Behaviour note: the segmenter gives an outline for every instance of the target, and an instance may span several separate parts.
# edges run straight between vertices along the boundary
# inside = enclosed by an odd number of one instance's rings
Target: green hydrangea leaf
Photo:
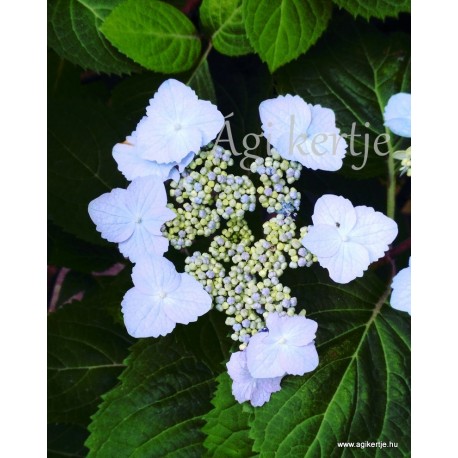
[[[250,415],[244,411],[243,406],[237,402],[232,394],[231,389],[232,382],[226,371],[217,378],[217,388],[212,401],[214,408],[204,416],[206,423],[202,430],[207,434],[204,445],[207,449],[207,456],[213,457],[242,458],[248,458],[255,455],[252,451],[253,440],[248,437]]]
[[[49,424],[47,428],[47,458],[84,458],[87,454],[87,450],[83,444],[88,436],[87,429],[80,426],[64,424]]]
[[[199,360],[203,362],[216,374],[226,370],[224,363],[229,359],[230,353],[230,348],[233,342],[230,338],[228,328],[225,322],[225,316],[216,310],[211,310],[196,321],[185,326],[179,326],[174,332],[179,340],[185,345],[187,349],[195,355]],[[207,344],[212,341],[211,345]]]
[[[242,12],[242,0],[204,0],[201,5],[200,10],[200,17],[203,27],[211,38],[211,41],[216,50],[223,54],[230,56],[238,56],[248,54],[254,51],[247,37]]]
[[[411,1],[409,0],[332,0],[335,4],[351,13],[354,17],[361,16],[367,19],[374,17],[381,19],[388,17],[395,17],[402,13],[410,13]]]
[[[204,60],[194,72],[190,76],[187,80],[183,81],[191,87],[196,93],[199,98],[203,100],[207,100],[212,102],[212,103],[216,104],[216,97],[215,90],[212,77],[209,66],[207,60]]]
[[[229,128],[225,127],[221,135],[219,145],[227,150],[231,149],[229,137],[233,139],[236,154],[234,158],[236,162],[242,161],[246,172],[254,158],[244,154],[245,148],[243,141],[247,134],[261,134],[258,106],[263,100],[272,97],[273,89],[272,76],[269,72],[267,66],[258,59],[254,59],[249,56],[240,57],[236,59],[223,56],[217,56],[221,59],[212,67],[219,110],[227,117]],[[251,147],[254,141],[251,135],[246,143]],[[259,150],[251,151],[247,154],[260,154]],[[261,146],[265,152],[266,146],[264,142],[260,142]]]
[[[336,122],[342,133],[351,135],[353,125],[355,134],[352,151],[350,141],[343,167],[340,172],[352,178],[368,178],[376,176],[385,176],[387,171],[386,159],[387,145],[383,143],[384,137],[379,137],[378,155],[373,147],[377,137],[386,132],[383,123],[383,111],[391,95],[398,92],[410,92],[410,41],[407,35],[400,33],[384,34],[361,21],[355,21],[347,17],[335,21],[326,34],[310,52],[277,72],[276,79],[278,91],[283,94],[288,93],[301,95],[307,103],[316,104],[333,109],[336,116]],[[394,137],[394,149],[401,149],[405,142],[402,138]]]
[[[125,136],[119,133],[117,121],[109,109],[100,103],[82,99],[72,100],[50,100],[48,104],[49,111],[48,120],[48,214],[51,220],[68,232],[88,242],[107,245],[95,228],[88,214],[87,208],[90,201],[104,193],[109,192],[116,187],[124,187],[125,182],[114,161],[111,154],[114,143],[124,140]]]
[[[124,259],[115,246],[104,246],[94,245],[83,241],[62,230],[51,222],[48,222],[48,242],[47,246],[48,252],[48,264],[61,267],[66,267],[77,271],[86,273],[99,272],[107,269],[118,262],[122,262]]]
[[[127,334],[123,325],[115,322],[111,314],[107,309],[109,306],[118,309],[127,287],[127,273],[111,281],[109,287],[100,289],[91,296],[81,302],[70,303],[48,316],[48,422],[52,422],[78,424],[84,426],[88,424],[90,415],[95,412],[103,394],[117,383],[117,378],[125,366],[123,362],[128,353],[128,348],[132,340]]]
[[[326,28],[332,12],[332,4],[330,0],[243,0],[243,16],[248,37],[253,47],[272,72],[306,52],[317,40]]]
[[[90,451],[88,457],[108,458],[147,457],[201,457],[204,450],[202,443],[204,436],[200,429],[203,422],[200,417],[210,409],[210,401],[213,388],[213,375],[208,366],[196,359],[173,334],[160,339],[142,339],[133,346],[126,362],[127,368],[120,377],[120,385],[102,397],[103,401],[89,426],[91,434],[86,444]]]
[[[146,108],[161,84],[167,79],[164,75],[151,72],[144,72],[146,73],[133,75],[120,82],[113,90],[111,100],[111,107],[118,117],[119,122],[124,130],[124,137],[128,135],[134,130],[141,119],[146,113]],[[216,103],[215,91],[212,78],[207,61],[205,60],[192,72],[188,72],[174,76],[174,78],[190,86],[196,93],[200,99],[207,100]]]
[[[126,0],[117,6],[106,19],[101,28],[102,32],[115,47],[145,68],[162,73],[178,73],[190,69],[198,59],[201,49],[201,42],[193,23],[181,12],[173,6],[163,2],[146,0]]]
[[[145,73],[132,75],[122,81],[113,88],[111,100],[111,107],[118,117],[119,121],[123,123],[124,135],[122,140],[134,130],[142,117],[146,115],[146,108],[160,85],[167,79],[164,75],[151,72],[143,72]]]
[[[262,457],[287,456],[316,457],[346,456],[337,446],[338,442],[392,442],[397,444],[397,448],[380,452],[380,456],[410,456],[410,315],[391,309],[386,300],[391,289],[372,274],[366,273],[363,279],[355,280],[347,285],[336,284],[328,279],[327,273],[317,267],[306,269],[295,289],[301,303],[305,305],[308,317],[318,322],[318,331],[316,341],[320,362],[316,370],[301,377],[286,377],[282,382],[282,389],[272,395],[271,400],[261,408],[256,409],[251,434],[254,440],[254,448]],[[364,456],[355,453],[353,449],[348,456]],[[372,457],[375,449],[367,449]]]
[[[116,5],[122,2],[122,0],[65,0],[50,0],[48,4],[48,43],[59,55],[83,68],[99,72],[118,74],[129,73],[139,67],[117,51],[105,38],[99,30],[106,17]]]

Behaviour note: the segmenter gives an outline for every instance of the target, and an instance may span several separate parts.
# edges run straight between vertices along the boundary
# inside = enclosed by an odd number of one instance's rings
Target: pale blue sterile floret
[[[215,105],[208,101],[200,100],[192,89],[179,81],[170,79],[162,83],[146,109],[147,113],[146,119],[139,123],[136,130],[136,142],[141,158],[160,163],[180,163],[191,152],[196,153],[215,138],[224,125],[224,118]]]
[[[264,101],[258,106],[264,135],[284,159],[297,161],[306,167],[315,170],[337,171],[342,167],[347,145],[345,141],[340,135],[340,130],[336,127],[334,112],[330,109],[315,105],[307,104],[301,97],[288,94]]]
[[[126,327],[130,335],[134,337],[156,337],[170,333],[175,327],[177,323],[186,324],[196,321],[199,317],[210,310],[212,301],[211,297],[197,280],[187,273],[178,273],[172,263],[164,257],[156,256],[145,256],[134,266],[132,276],[134,287],[127,292],[122,302],[122,310]]]
[[[393,290],[391,296],[390,302],[392,307],[398,310],[404,311],[411,314],[411,261],[409,257],[409,267],[403,269],[399,271],[393,279],[391,286]]]
[[[136,178],[126,189],[115,188],[109,193],[105,193],[91,202],[88,208],[89,214],[103,238],[111,242],[118,243],[120,252],[133,262],[137,262],[144,254],[161,255],[168,249],[168,240],[161,234],[161,226],[166,222],[175,218],[175,213],[166,207],[167,199],[165,188],[161,179],[156,176]]]
[[[191,162],[195,155],[192,151],[189,153],[178,162],[160,163],[154,160],[144,159],[142,156],[141,150],[138,144],[137,135],[137,131],[133,131],[131,135],[127,137],[125,143],[119,143],[114,146],[112,154],[118,165],[118,168],[125,177],[131,181],[138,177],[153,175],[159,176],[163,182],[170,179],[178,180],[181,172]],[[138,126],[147,121],[147,117],[143,117]]]
[[[302,375],[307,372],[313,371],[318,365],[319,360],[314,341],[317,328],[317,322],[298,315],[294,316],[282,315],[275,312],[268,315],[266,321],[267,332],[259,332],[252,336],[246,349],[247,357],[247,367],[251,375],[255,378],[267,378],[283,376],[287,374],[294,375]]]
[[[283,377],[263,378],[254,378],[250,373],[247,367],[246,351],[239,351],[232,354],[230,360],[226,365],[230,376],[232,380],[232,392],[236,400],[240,403],[248,401],[254,406],[258,407],[269,401],[271,394],[281,389],[280,383]]]
[[[338,283],[348,283],[357,277],[361,277],[370,264],[382,257],[398,233],[397,224],[391,219],[370,207],[362,206],[353,207],[350,201],[341,196],[325,195],[317,200],[312,218],[314,224],[308,228],[308,232],[302,240],[302,244],[316,256],[321,266],[327,268],[331,279]]]
[[[405,93],[398,93],[391,96],[384,110],[384,125],[397,135],[410,138],[411,136],[411,94]]]

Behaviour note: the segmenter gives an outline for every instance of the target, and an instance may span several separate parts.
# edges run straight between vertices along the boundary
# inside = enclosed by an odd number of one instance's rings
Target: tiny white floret
[[[283,376],[287,374],[294,375],[302,375],[307,372],[313,371],[318,365],[319,360],[314,341],[317,328],[316,322],[303,316],[281,316],[276,312],[268,315],[266,321],[267,332],[259,332],[252,336],[247,347],[247,367],[251,375],[256,378],[267,378]]]
[[[209,311],[211,307],[211,296],[204,290],[202,285],[188,273],[178,273],[173,264],[165,258],[158,256],[145,256],[134,266],[132,276],[134,287],[126,293],[122,302],[122,310],[126,327],[129,334],[134,337],[156,337],[170,333],[175,327],[177,323],[186,324],[196,321],[198,317]]]
[[[248,372],[246,357],[246,351],[239,351],[232,354],[230,360],[226,365],[230,376],[232,380],[232,392],[236,400],[240,403],[248,401],[255,407],[261,406],[265,403],[269,401],[271,394],[281,389],[280,383],[283,377],[263,378],[255,378]]]
[[[391,285],[393,290],[391,296],[390,302],[392,307],[398,310],[404,311],[411,314],[411,261],[409,257],[409,266],[399,271],[395,277],[394,277]]]
[[[384,110],[384,125],[397,135],[410,138],[411,136],[411,94],[405,93],[398,93],[391,96]]]
[[[342,167],[347,145],[345,141],[340,135],[340,131],[336,126],[334,110],[316,105],[307,104],[301,97],[288,94],[261,102],[259,109],[264,135],[283,158],[300,162],[304,166],[313,170],[337,171]]]
[[[118,168],[125,177],[131,181],[136,178],[145,176],[154,175],[159,176],[163,182],[169,179],[178,181],[180,174],[189,163],[191,162],[195,155],[193,152],[188,153],[180,162],[160,163],[154,160],[144,159],[142,156],[142,152],[138,144],[137,131],[133,131],[131,135],[127,137],[125,142],[116,144],[113,149],[113,156],[118,165]],[[146,115],[140,122],[137,127],[148,121]]]
[[[162,179],[157,176],[148,176],[135,179],[126,189],[115,188],[110,192],[102,195],[90,202],[88,209],[89,214],[103,238],[111,242],[118,243],[120,252],[134,263],[146,254],[161,255],[168,249],[168,240],[161,234],[161,226],[166,222],[175,218],[175,213],[166,207],[167,201],[166,191]]]
[[[147,113],[146,119],[142,120],[136,128],[136,143],[140,158],[161,164],[180,163],[190,153],[196,153],[215,138],[224,125],[224,118],[215,105],[207,101],[199,100],[195,92],[189,87],[174,79],[167,79],[159,88],[146,109]]]
[[[312,218],[314,224],[308,228],[308,232],[302,240],[302,244],[316,256],[321,266],[327,268],[331,279],[339,283],[348,283],[357,277],[361,277],[370,264],[382,257],[398,233],[397,224],[391,219],[370,207],[362,206],[353,207],[350,201],[341,196],[325,195],[317,200]]]

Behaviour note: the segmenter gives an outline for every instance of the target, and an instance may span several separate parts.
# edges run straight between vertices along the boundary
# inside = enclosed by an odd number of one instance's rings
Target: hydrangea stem
[[[202,64],[206,61],[209,54],[213,47],[212,43],[210,42],[209,42],[207,47],[201,57],[199,61],[195,67],[191,75],[188,79],[186,84],[190,84],[191,82],[195,77],[198,71]]]
[[[395,169],[394,150],[391,141],[391,136],[389,130],[385,129],[387,135],[389,152],[388,157],[388,175],[387,198],[387,217],[394,219],[395,215],[395,208],[396,186],[396,174]]]

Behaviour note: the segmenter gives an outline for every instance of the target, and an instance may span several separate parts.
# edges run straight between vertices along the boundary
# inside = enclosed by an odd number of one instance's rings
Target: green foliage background
[[[54,303],[49,315],[49,442],[49,457],[253,457],[410,456],[410,317],[392,309],[387,303],[392,270],[383,264],[348,285],[336,285],[319,266],[285,274],[289,285],[310,316],[320,324],[316,342],[321,361],[317,370],[302,377],[287,377],[269,403],[259,409],[234,402],[224,364],[229,358],[231,342],[222,314],[213,312],[163,338],[134,341],[125,331],[119,309],[124,292],[131,286],[130,265],[113,278],[92,275],[118,263],[126,264],[115,248],[102,240],[87,214],[87,203],[104,192],[127,185],[111,156],[111,147],[133,131],[151,97],[163,81],[172,76],[191,86],[200,97],[215,102],[224,115],[234,113],[230,122],[238,150],[243,152],[242,139],[248,132],[260,133],[258,106],[263,99],[286,93],[300,94],[307,102],[332,108],[342,132],[349,132],[355,122],[361,135],[354,146],[359,155],[348,154],[342,170],[333,174],[305,170],[299,184],[303,202],[299,214],[300,224],[308,224],[315,199],[325,193],[344,194],[356,205],[366,204],[386,212],[388,159],[369,149],[367,164],[363,167],[364,134],[374,138],[384,132],[382,111],[392,93],[410,91],[410,2],[381,0],[212,0],[194,1],[106,0],[52,0],[48,2],[48,36],[49,156],[48,161],[49,263],[55,270],[70,269],[62,288],[60,300]],[[402,210],[409,201],[410,185],[405,177],[397,180],[396,218],[400,231],[397,241],[409,240],[409,216]],[[397,449],[338,449],[337,441],[397,441]],[[84,289],[84,300],[64,305],[65,299]],[[398,267],[407,266],[408,252],[397,257]],[[400,138],[394,146],[398,149],[407,146]],[[183,261],[173,252],[177,266]],[[265,155],[261,148],[253,153]]]

